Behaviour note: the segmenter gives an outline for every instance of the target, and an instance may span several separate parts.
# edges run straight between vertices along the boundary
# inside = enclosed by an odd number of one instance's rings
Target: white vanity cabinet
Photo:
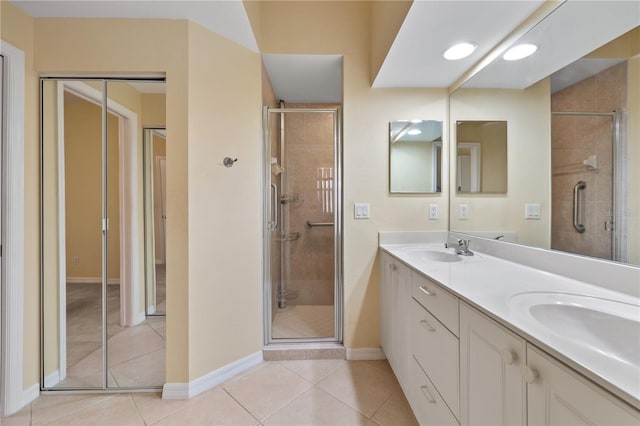
[[[553,426],[568,425],[640,425],[640,413],[634,410],[591,382],[532,345],[528,345],[527,352],[527,367],[524,371],[528,382],[528,424],[532,426],[543,425]]]
[[[460,367],[461,389],[461,423],[467,425],[526,425],[526,383],[521,372],[526,360],[526,341],[465,303],[460,302]]]
[[[409,385],[408,381],[410,364],[409,317],[409,304],[411,297],[411,279],[412,273],[411,269],[384,252],[381,257],[381,276],[383,277],[380,288],[381,334],[381,346],[403,390],[408,393]]]
[[[506,323],[500,323],[472,305],[473,299],[464,300],[441,285],[382,250],[381,256],[380,308],[381,312],[381,345],[420,425],[550,425],[640,425],[640,412],[527,341]]]

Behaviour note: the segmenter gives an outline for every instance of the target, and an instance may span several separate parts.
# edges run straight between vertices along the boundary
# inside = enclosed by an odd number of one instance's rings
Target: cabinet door
[[[394,346],[392,340],[392,330],[393,326],[392,322],[393,314],[392,310],[393,306],[393,291],[395,278],[396,274],[393,270],[394,266],[394,262],[392,257],[383,251],[381,254],[381,264],[379,292],[380,322],[381,346],[389,362],[393,367],[394,353]]]
[[[528,425],[640,425],[640,413],[573,371],[531,345],[528,345],[527,353],[528,393]]]
[[[411,291],[411,280],[412,270],[403,264],[398,262],[396,265],[396,281],[394,311],[394,317],[393,321],[394,327],[393,333],[394,335],[396,364],[394,370],[402,388],[406,393],[410,387],[408,381],[411,355],[410,340],[410,313]]]
[[[526,425],[526,383],[523,378],[521,369],[525,362],[526,346],[525,341],[497,323],[464,303],[460,303],[460,333],[461,423],[467,425]]]

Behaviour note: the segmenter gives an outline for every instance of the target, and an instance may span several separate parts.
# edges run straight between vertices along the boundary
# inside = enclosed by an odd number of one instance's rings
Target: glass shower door
[[[266,231],[269,237],[265,246],[269,278],[266,304],[270,313],[266,319],[268,342],[301,341],[313,340],[340,341],[341,335],[340,200],[340,176],[338,109],[334,106],[287,104],[284,108],[268,110],[265,118],[266,152],[270,154],[265,163],[268,201]]]

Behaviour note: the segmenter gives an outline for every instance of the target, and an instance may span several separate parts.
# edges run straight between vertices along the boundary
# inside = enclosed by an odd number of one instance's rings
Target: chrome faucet
[[[473,256],[474,254],[470,249],[469,251],[470,240],[458,239],[456,239],[456,241],[457,247],[450,247],[449,243],[447,241],[445,244],[445,248],[454,248],[456,254],[464,256]]]

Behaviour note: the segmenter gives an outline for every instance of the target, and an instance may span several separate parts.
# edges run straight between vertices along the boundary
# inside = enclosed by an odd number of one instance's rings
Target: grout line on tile
[[[105,398],[94,402],[80,408],[75,409],[65,413],[65,414],[58,418],[47,422],[42,425],[45,426],[55,422],[58,422],[62,420],[94,406],[98,405],[115,397],[122,394],[102,394]],[[59,395],[44,396],[46,397],[56,398],[59,396],[64,396],[64,392]],[[30,415],[31,420],[29,421],[31,426],[33,422],[33,414]],[[88,396],[91,394],[85,394]],[[34,408],[32,406],[31,410]]]
[[[257,425],[262,425],[262,422],[255,416],[245,407],[224,388],[225,387],[220,386],[221,389],[237,404],[251,416],[257,423]]]
[[[128,397],[131,402],[133,405],[137,414],[138,414],[139,418],[145,426],[147,424],[145,420],[137,406],[133,397],[134,394],[129,394]]]
[[[373,420],[373,418],[390,399],[396,394],[395,392],[391,392],[390,394],[375,411],[374,411],[369,419]]]

